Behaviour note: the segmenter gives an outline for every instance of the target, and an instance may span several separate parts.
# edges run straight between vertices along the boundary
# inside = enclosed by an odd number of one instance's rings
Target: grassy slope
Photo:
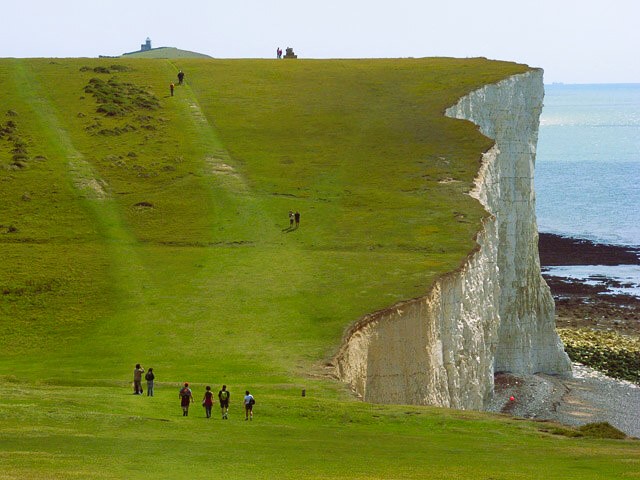
[[[27,168],[10,170],[12,142],[0,138],[1,225],[17,227],[17,233],[1,226],[0,304],[2,419],[0,444],[10,467],[2,474],[32,476],[41,469],[64,477],[122,477],[129,469],[151,470],[170,479],[187,461],[197,479],[216,464],[243,477],[342,477],[345,465],[353,465],[355,478],[414,478],[427,469],[447,479],[491,473],[497,478],[530,478],[538,469],[528,448],[544,454],[562,478],[588,478],[571,472],[628,471],[621,457],[639,460],[629,444],[548,439],[528,425],[427,409],[367,406],[351,402],[341,386],[306,375],[334,350],[346,325],[363,314],[423,293],[436,276],[457,267],[471,247],[482,209],[465,195],[487,142],[469,125],[441,117],[443,109],[472,88],[524,70],[522,66],[476,60],[279,61],[171,61],[86,60],[2,60],[0,74],[9,84],[0,93],[0,114],[13,109],[18,117],[0,117],[0,125],[12,118],[29,152]],[[211,449],[211,428],[198,419],[176,417],[175,385],[181,381],[228,383],[236,394],[248,386],[259,391],[261,421],[247,438],[245,426],[231,421],[212,430],[229,438],[229,449]],[[160,100],[161,108],[112,119],[97,114],[95,100],[83,90],[91,78],[112,78],[80,67],[109,66],[115,62],[132,68],[115,76],[123,81],[150,88]],[[155,399],[128,396],[129,372],[136,361],[155,368],[161,382]],[[179,67],[186,71],[188,83],[169,98],[168,85]],[[288,209],[300,209],[303,223],[298,231],[286,232]],[[99,135],[94,132],[129,125],[136,130],[119,135]],[[450,467],[462,451],[469,463]],[[497,455],[477,445],[479,434]],[[522,477],[513,474],[513,462],[521,464]],[[312,398],[297,398],[303,386]],[[150,202],[154,208],[135,207],[138,202]],[[460,182],[441,184],[446,177]],[[153,466],[142,459],[154,456]]]
[[[192,51],[187,51],[175,48],[176,47],[159,47],[151,50],[125,54],[123,57],[130,58],[160,59],[175,59],[198,58],[211,58],[210,56]]]

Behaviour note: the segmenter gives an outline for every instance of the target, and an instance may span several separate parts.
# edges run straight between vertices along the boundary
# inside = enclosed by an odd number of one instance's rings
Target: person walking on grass
[[[170,94],[173,98],[174,95],[174,91],[175,85],[172,81],[170,84]]]
[[[293,229],[294,223],[294,212],[291,210],[289,210],[289,213],[290,229]]]
[[[222,419],[228,419],[228,411],[230,396],[230,392],[226,389],[226,385],[223,385],[221,390],[219,391],[218,396],[220,404],[222,415]]]
[[[211,388],[210,386],[206,386],[206,390],[202,401],[202,405],[204,406],[206,415],[206,419],[211,417],[211,413],[213,402],[212,397],[213,399],[213,392],[211,392]]]
[[[191,389],[189,388],[189,384],[185,381],[184,386],[179,393],[179,397],[181,400],[181,405],[183,412],[183,416],[188,416],[188,410],[191,403],[193,403],[193,397]]]
[[[253,405],[255,404],[255,400],[248,390],[245,393],[244,401],[245,413],[245,420],[252,420],[253,418]]]
[[[180,70],[178,74],[177,75],[178,79],[178,83],[179,85],[183,85],[184,76],[185,74]]]
[[[134,395],[143,395],[143,390],[141,384],[142,379],[142,375],[144,371],[140,364],[136,364],[133,375],[133,381]]]
[[[300,212],[298,211],[296,211],[294,215],[295,219],[295,227],[298,228],[300,223]]]
[[[147,396],[153,396],[154,394],[154,382],[155,376],[153,372],[153,368],[149,368],[145,376],[145,379],[147,383]]]

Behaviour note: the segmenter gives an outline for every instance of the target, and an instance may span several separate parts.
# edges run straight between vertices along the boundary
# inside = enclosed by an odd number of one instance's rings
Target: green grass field
[[[0,68],[0,200],[0,478],[120,478],[147,473],[159,478],[226,476],[230,478],[563,478],[640,478],[640,452],[637,442],[567,438],[544,432],[547,426],[484,414],[415,407],[366,405],[353,399],[344,386],[327,377],[323,365],[335,352],[345,328],[363,315],[424,293],[437,277],[458,267],[472,248],[484,209],[467,195],[483,152],[492,144],[470,124],[443,117],[444,109],[475,88],[527,70],[526,66],[478,59],[306,60],[1,59]],[[207,383],[216,390],[225,382],[233,394],[231,420],[206,419],[199,403]],[[156,397],[131,396],[132,369],[138,361],[156,372]],[[189,418],[182,417],[176,392],[183,381],[192,382],[197,402]],[[246,388],[256,395],[256,420],[244,423],[239,399]],[[289,231],[288,210],[301,211],[301,228]],[[186,72],[186,84],[168,95],[179,68]]]

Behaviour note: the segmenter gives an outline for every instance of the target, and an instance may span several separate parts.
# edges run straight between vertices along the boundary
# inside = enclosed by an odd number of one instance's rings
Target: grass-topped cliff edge
[[[425,293],[438,276],[456,269],[473,249],[484,209],[468,195],[482,155],[492,144],[469,123],[443,117],[444,110],[469,91],[527,70],[528,66],[478,59],[332,60],[154,60],[148,59],[0,59],[3,88],[0,92],[0,352],[0,452],[3,478],[121,478],[134,473],[201,478],[223,472],[227,478],[420,478],[533,478],[599,478],[606,472],[620,478],[639,468],[640,456],[635,443],[550,437],[533,425],[485,415],[415,407],[373,406],[356,402],[341,384],[323,377],[322,363],[336,351],[345,328],[364,315]],[[198,402],[188,418],[182,418],[176,390],[182,381],[191,382],[198,401],[208,383],[215,389],[225,382],[233,395],[230,421],[205,420]],[[133,366],[139,362],[157,372],[156,397],[132,396],[130,385]],[[240,421],[240,396],[246,388],[256,395],[256,420],[249,425]],[[169,97],[169,85],[181,68],[187,81]],[[289,231],[288,210],[301,212],[301,227]]]

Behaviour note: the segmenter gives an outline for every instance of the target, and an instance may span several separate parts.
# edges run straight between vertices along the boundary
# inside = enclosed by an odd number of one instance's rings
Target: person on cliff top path
[[[253,406],[255,403],[254,397],[252,396],[248,390],[245,393],[244,401],[243,401],[245,409],[245,420],[252,420],[253,418]]]
[[[183,85],[184,75],[186,74],[184,74],[181,69],[177,75],[178,79],[178,83],[179,85]]]
[[[141,382],[142,380],[142,375],[144,371],[140,364],[136,364],[133,375],[133,381],[134,395],[142,395],[143,391]]]
[[[174,91],[175,85],[172,81],[170,84],[170,94],[173,98],[174,95]]]
[[[219,391],[218,396],[220,404],[222,415],[222,419],[228,419],[228,411],[230,396],[230,392],[226,389],[226,385],[223,385],[221,390]]]
[[[189,388],[189,384],[185,381],[184,387],[180,390],[179,395],[180,400],[181,398],[181,405],[183,412],[183,416],[188,416],[188,410],[191,402],[193,404],[193,397],[191,389]]]
[[[153,372],[153,368],[149,368],[145,376],[145,379],[147,383],[147,396],[153,396],[154,394],[154,382],[155,376]]]
[[[210,386],[206,386],[206,391],[203,398],[202,403],[205,409],[206,417],[207,418],[211,418],[211,413],[213,402],[213,392],[211,392],[211,388]]]

